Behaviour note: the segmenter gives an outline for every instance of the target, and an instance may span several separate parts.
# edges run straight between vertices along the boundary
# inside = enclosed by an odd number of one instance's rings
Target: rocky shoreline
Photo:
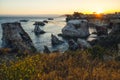
[[[89,48],[92,48],[94,46],[98,46],[98,45],[105,48],[115,47],[113,48],[117,49],[117,46],[120,42],[119,43],[120,39],[120,22],[116,22],[111,24],[113,25],[109,25],[109,23],[106,25],[102,24],[100,25],[90,21],[90,20],[83,18],[80,17],[80,15],[76,15],[74,14],[70,16],[72,17],[71,18],[69,17],[66,18],[66,23],[67,23],[63,29],[60,31],[63,33],[59,34],[58,35],[58,36],[66,40],[69,46],[69,49],[67,50],[81,50]],[[3,23],[2,26],[3,31],[2,44],[4,47],[5,48],[10,48],[14,51],[25,51],[36,52],[36,50],[34,46],[32,41],[27,33],[25,32],[20,23],[16,22],[14,23]],[[35,27],[34,30],[33,30],[36,35],[36,36],[45,33],[45,31],[40,29],[40,26],[44,26],[46,22],[47,24],[48,22],[49,21],[45,20],[42,22],[36,22],[34,23]],[[55,35],[51,34],[51,42],[52,46],[56,46],[61,44],[65,42],[60,40],[55,36]],[[93,27],[96,29],[96,32],[94,32],[97,36],[94,40],[90,41],[87,41],[87,38],[91,35],[88,28]],[[50,51],[49,47],[46,46],[48,45],[44,45],[44,50],[42,50],[46,53],[50,53],[53,51]],[[112,27],[111,32],[108,33],[108,27]],[[69,20],[67,19],[70,18]]]

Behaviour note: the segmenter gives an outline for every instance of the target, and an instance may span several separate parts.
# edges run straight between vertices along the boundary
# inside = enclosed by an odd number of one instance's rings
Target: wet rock
[[[69,49],[75,51],[73,50],[77,50],[79,47],[77,43],[72,39],[71,40],[70,39],[68,43],[69,45]]]
[[[52,18],[48,18],[48,20],[55,20]]]
[[[52,46],[53,45],[57,45],[63,43],[63,41],[59,40],[56,36],[52,34],[51,37]]]
[[[63,34],[59,33],[61,34],[58,34],[58,36],[63,37]]]
[[[35,52],[36,50],[36,48],[35,48],[31,39],[28,34],[24,31],[20,23],[16,22],[14,23],[4,23],[0,26],[2,26],[3,33],[2,40],[2,46],[6,48],[11,48],[12,50],[15,49],[19,51],[23,51],[21,52],[28,51]]]
[[[36,22],[32,25],[43,26],[46,24],[43,22]]]
[[[37,35],[42,34],[46,33],[44,32],[46,31],[41,30],[39,26],[37,25],[35,25],[34,33]]]
[[[89,48],[91,48],[91,46],[86,40],[78,38],[80,39],[77,40],[77,44],[78,44],[80,48],[84,49]]]
[[[42,21],[45,23],[48,23],[48,21],[46,20]]]
[[[69,20],[67,24],[62,30],[62,34],[67,37],[74,37],[72,38],[77,37],[88,37],[89,35],[89,29],[88,22],[85,20],[70,20],[70,22]]]
[[[51,53],[51,52],[47,46],[44,46],[44,48],[43,52],[46,53]]]

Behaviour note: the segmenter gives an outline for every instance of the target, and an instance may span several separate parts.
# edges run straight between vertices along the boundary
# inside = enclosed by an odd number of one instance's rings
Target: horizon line
[[[78,12],[76,11],[75,11],[72,13],[68,13],[58,14],[0,14],[0,16],[59,16],[67,14],[73,14],[75,12]],[[115,11],[113,12],[103,12],[103,14],[114,14],[115,12],[120,13],[120,11]],[[89,14],[93,14],[95,12],[88,13],[84,12],[80,12],[78,13]]]

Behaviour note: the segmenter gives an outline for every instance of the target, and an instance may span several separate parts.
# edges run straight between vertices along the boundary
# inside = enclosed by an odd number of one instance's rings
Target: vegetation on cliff
[[[78,50],[79,51],[68,51],[62,54],[62,53],[41,54],[35,54],[31,56],[30,55],[26,57],[22,58],[18,56],[16,61],[5,62],[0,64],[0,79],[3,80],[119,80],[120,78],[120,62],[115,60],[116,59],[104,60],[102,55],[110,53],[107,50],[107,52],[103,49],[99,47],[95,47],[92,49],[90,49],[82,51]],[[116,53],[111,53],[114,54]]]

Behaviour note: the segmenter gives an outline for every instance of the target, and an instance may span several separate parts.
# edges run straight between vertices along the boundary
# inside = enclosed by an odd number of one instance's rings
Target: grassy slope
[[[48,55],[49,54],[38,54],[31,56],[25,57],[27,58],[18,59],[18,61],[14,62],[10,62],[9,66],[4,63],[0,65],[0,80],[120,80],[120,62],[117,62],[113,60],[111,61],[104,61],[97,58],[93,60],[92,58],[91,60],[91,55],[86,51],[77,51],[73,52],[69,51],[70,52],[65,52],[64,54],[56,53],[52,53]]]

